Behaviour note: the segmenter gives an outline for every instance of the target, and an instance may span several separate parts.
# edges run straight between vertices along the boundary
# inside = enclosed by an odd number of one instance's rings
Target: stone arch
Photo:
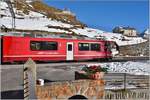
[[[78,99],[82,99],[87,100],[88,98],[82,95],[74,95],[68,98],[70,100]]]

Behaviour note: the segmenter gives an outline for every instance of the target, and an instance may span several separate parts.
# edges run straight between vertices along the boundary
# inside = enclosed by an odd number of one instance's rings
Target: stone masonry
[[[76,95],[80,95],[84,96],[89,99],[99,99],[103,97],[104,93],[104,82],[105,84],[104,80],[93,80],[88,79],[84,80],[76,80],[72,81],[58,82],[52,82],[49,84],[42,86],[38,86],[37,84],[36,89],[36,94],[38,99],[42,99],[46,100],[45,99],[49,100],[54,99],[67,99],[71,97]]]

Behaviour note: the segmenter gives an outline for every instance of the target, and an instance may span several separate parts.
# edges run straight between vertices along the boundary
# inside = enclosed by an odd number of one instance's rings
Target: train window
[[[33,50],[40,50],[41,46],[41,43],[40,42],[36,42],[34,41],[33,43],[33,40],[30,44],[30,49]]]
[[[30,44],[30,49],[33,50],[57,50],[58,45],[57,42],[41,41],[31,41]]]
[[[79,50],[82,51],[89,51],[89,43],[79,43]]]
[[[100,51],[100,44],[96,43],[91,43],[91,51]]]
[[[68,44],[68,51],[72,51],[72,44]]]
[[[57,42],[49,42],[46,41],[42,42],[42,50],[57,50]]]

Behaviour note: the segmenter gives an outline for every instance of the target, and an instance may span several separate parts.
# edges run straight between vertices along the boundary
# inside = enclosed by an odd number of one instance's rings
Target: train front
[[[115,56],[119,54],[119,47],[116,42],[112,41],[106,41],[105,44],[105,50],[106,58],[109,59],[110,59]]]

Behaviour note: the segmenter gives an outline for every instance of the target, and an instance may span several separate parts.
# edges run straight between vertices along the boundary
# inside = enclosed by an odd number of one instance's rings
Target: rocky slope
[[[150,48],[149,50],[150,46],[149,41],[144,42],[139,44],[130,45],[126,46],[120,46],[120,55],[125,56],[149,56],[150,52],[149,53]]]
[[[75,15],[71,12],[59,9],[58,9],[54,7],[49,6],[43,3],[42,0],[41,1],[39,0],[14,0],[14,6],[17,10],[21,10],[23,13],[28,15],[30,11],[38,12],[39,13],[44,15],[48,18],[52,18],[50,19],[55,20],[70,24],[74,25],[75,26],[83,27],[86,26],[86,25],[82,23],[78,20],[77,20]]]

